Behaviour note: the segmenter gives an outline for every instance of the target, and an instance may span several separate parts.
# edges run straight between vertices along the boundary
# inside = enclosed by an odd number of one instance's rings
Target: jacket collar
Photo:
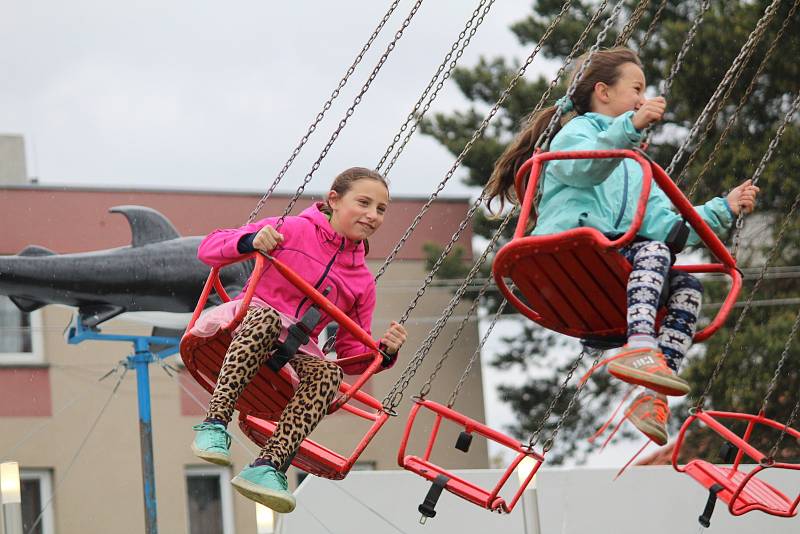
[[[328,218],[320,209],[323,203],[317,202],[303,211],[299,216],[312,222],[316,227],[319,234],[324,238],[325,242],[338,249],[344,239],[345,245],[341,252],[347,252],[348,261],[352,256],[352,263],[357,264],[364,263],[365,259],[365,248],[362,241],[353,241],[336,232],[332,227]]]

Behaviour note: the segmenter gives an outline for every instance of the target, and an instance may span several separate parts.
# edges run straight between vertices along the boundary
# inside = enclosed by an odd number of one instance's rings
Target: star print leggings
[[[664,243],[656,241],[640,241],[619,250],[623,256],[632,264],[633,270],[628,281],[627,290],[627,313],[628,337],[635,335],[645,335],[656,338],[670,368],[677,372],[681,362],[691,345],[695,332],[702,299],[703,287],[697,278],[687,273],[670,268],[671,264],[671,252]],[[656,316],[659,306],[660,297],[665,283],[668,284],[667,312],[659,332],[656,332]]]

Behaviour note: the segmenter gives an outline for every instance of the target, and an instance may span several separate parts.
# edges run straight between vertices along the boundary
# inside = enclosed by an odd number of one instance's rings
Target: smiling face
[[[629,111],[637,111],[646,101],[644,94],[646,86],[644,73],[638,65],[628,62],[618,67],[619,78],[611,85],[600,82],[595,85],[595,93],[592,99],[592,110],[608,116],[615,117]]]
[[[389,201],[389,195],[386,185],[380,181],[368,177],[351,182],[349,189],[341,195],[335,191],[330,191],[328,195],[328,204],[332,210],[331,225],[336,232],[354,241],[361,241],[370,237],[382,224]]]

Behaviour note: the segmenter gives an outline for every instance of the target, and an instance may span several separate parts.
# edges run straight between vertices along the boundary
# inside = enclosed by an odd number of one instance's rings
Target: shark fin
[[[128,205],[111,207],[108,212],[115,213],[121,213],[127,218],[131,228],[132,238],[132,247],[139,247],[147,244],[160,242],[179,238],[180,234],[166,217],[154,209],[142,206]]]
[[[36,256],[49,256],[56,255],[56,253],[44,247],[36,245],[29,245],[17,254],[19,256],[35,257]]]
[[[92,328],[124,312],[125,308],[121,306],[106,304],[92,304],[79,307],[79,314],[81,322],[88,328]]]
[[[47,305],[47,303],[35,300],[22,297],[14,296],[10,296],[8,297],[17,308],[22,311],[28,313],[36,310],[42,307]]]

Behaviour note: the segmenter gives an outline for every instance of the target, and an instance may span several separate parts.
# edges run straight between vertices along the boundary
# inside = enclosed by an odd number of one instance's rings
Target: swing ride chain
[[[700,141],[706,139],[715,124],[715,119],[729,99],[745,68],[752,58],[756,50],[756,46],[752,46],[743,58],[741,68],[737,69],[732,79],[728,84],[724,94],[706,122]],[[729,121],[731,125],[752,91],[759,76],[766,64],[768,58],[774,49],[780,36],[790,20],[791,16],[785,19],[781,30],[759,65],[757,71],[732,115]],[[675,181],[678,184],[683,182],[692,164],[700,152],[701,143],[697,143]],[[723,134],[726,138],[729,129],[726,124],[726,128],[712,151],[711,155],[705,163],[703,169],[710,165],[710,158],[715,156],[714,150],[724,141]],[[704,171],[702,169],[700,174],[694,181],[687,196],[691,198],[699,184]]]
[[[272,184],[251,213],[246,224],[253,222],[267,200],[271,195],[290,167],[308,140],[324,117],[326,112],[331,108],[333,102],[339,95],[358,65],[393,13],[400,0],[394,0],[374,31],[344,75],[320,111],[279,173]]]
[[[742,96],[736,108],[729,119],[724,129],[698,175],[695,179],[687,194],[687,198],[692,198],[697,188],[715,160],[718,153],[727,138],[743,107],[748,100],[754,89],[769,60],[772,56],[785,31],[789,25],[794,14],[800,4],[800,0],[796,0],[793,5],[783,24],[760,63],[745,92]]]
[[[585,59],[578,70],[566,92],[566,99],[571,100],[577,88],[578,84],[591,63],[593,55],[599,48],[619,14],[625,1],[623,0],[618,0],[609,16],[604,23],[603,27],[597,36],[596,41],[588,51]],[[562,106],[556,106],[555,112],[551,118],[546,128],[539,137],[536,142],[535,148],[539,148],[545,145],[548,140],[553,136],[555,127],[559,122],[562,116],[563,112]]]
[[[769,453],[768,458],[771,462],[775,458],[781,443],[786,435],[788,428],[792,427],[792,426],[798,415],[798,412],[800,412],[800,400],[799,398],[791,413],[789,418],[783,427],[781,432],[778,438]]]
[[[800,93],[798,93],[790,108],[772,139],[768,147],[751,179],[753,186],[757,184],[765,169],[767,164],[771,158],[774,151],[780,141],[788,123],[796,112],[800,106]],[[740,245],[740,235],[744,222],[745,216],[744,212],[740,210],[736,220],[733,238],[733,247],[732,256],[736,259]]]
[[[422,119],[430,108],[444,84],[450,77],[457,64],[483,20],[493,4],[495,0],[491,0],[478,20],[475,26],[471,31],[466,40],[456,55],[456,57],[450,64],[449,68],[437,85],[432,95],[428,100],[422,111],[416,118],[414,123],[395,153],[386,168],[384,174],[388,174],[402,153],[405,147],[415,132]]]
[[[495,104],[475,131],[437,188],[412,222],[388,256],[375,277],[376,281],[381,277],[415,229],[435,199],[458,168],[468,152],[481,135],[507,98],[543,46],[544,42],[548,39],[571,5],[572,0],[566,0],[560,11],[551,22],[534,49],[512,79]],[[466,219],[461,223],[464,227],[469,219],[485,197],[485,189],[469,211]],[[461,235],[459,230],[449,244],[448,253],[454,242]],[[416,306],[416,302],[421,296],[418,291],[418,296],[415,300],[411,309]],[[428,280],[422,290],[424,294],[424,288],[430,283]]]
[[[493,329],[504,310],[508,302],[505,298],[499,306],[497,311],[487,330],[472,355],[459,380],[449,398],[447,404],[447,408],[452,408],[456,401],[461,389],[470,373]]]
[[[398,379],[384,399],[383,404],[388,413],[392,413],[402,400],[404,392],[441,331],[444,327],[456,306],[460,301],[467,288],[477,274],[505,228],[511,220],[516,210],[512,210],[502,222],[485,249],[473,266],[443,312]],[[477,306],[481,296],[489,286],[490,278],[484,285],[479,296],[474,300],[471,312]],[[439,365],[443,363],[446,353]],[[468,215],[465,221],[470,220]],[[434,377],[429,378],[430,383]]]
[[[794,213],[800,203],[800,192],[794,200],[790,209],[786,215],[777,236],[774,244],[769,253],[767,258],[762,267],[758,277],[731,332],[727,339],[715,368],[710,377],[702,394],[698,399],[694,406],[695,410],[700,410],[703,406],[712,386],[721,370],[733,343],[743,323],[745,317],[751,307],[754,297],[765,277],[768,266],[773,262]]]
[[[667,0],[662,0],[649,26],[640,46],[640,50],[645,48],[653,34],[658,23],[667,5]]]
[[[516,207],[504,219],[481,257],[465,279],[451,303],[450,307],[445,311],[440,319],[441,325],[437,323],[431,331],[423,344],[404,373],[410,372],[415,373],[417,368],[429,351],[433,342],[438,336],[446,321],[450,316],[454,307],[460,300],[464,292],[485,260],[486,255],[494,247],[497,240],[516,212]],[[455,344],[456,340],[476,309],[481,299],[491,284],[491,278],[488,278],[479,292],[472,305],[451,339],[449,344],[428,380],[422,387],[418,396],[423,399],[429,394],[432,383]],[[549,95],[556,85],[571,60],[577,54],[591,29],[596,23],[608,2],[604,2],[597,9],[567,58],[540,99],[531,115],[535,115],[543,106]],[[489,329],[493,329],[495,319]],[[402,390],[397,401],[402,398]],[[456,396],[459,391],[454,391]],[[485,344],[485,338],[481,345]],[[409,371],[413,366],[413,371]]]
[[[665,98],[668,96],[675,79],[683,65],[683,61],[688,53],[696,36],[698,29],[704,18],[705,14],[710,7],[710,0],[703,0],[699,14],[694,19],[694,21],[687,35],[681,48],[678,53],[674,62],[671,67],[670,72],[663,84],[661,89],[660,96]],[[645,146],[649,144],[649,139],[652,132],[653,124],[649,124],[644,130],[641,137]],[[735,81],[731,86],[735,85]]]
[[[798,312],[780,358],[774,373],[768,385],[768,388],[762,403],[760,410],[761,414],[765,412],[767,407],[768,402],[775,390],[781,372],[788,358],[791,345],[795,338],[799,327],[800,327],[800,310]]]
[[[402,37],[406,28],[410,25],[411,21],[419,9],[424,0],[417,0],[404,20],[366,81],[334,131],[319,156],[291,199],[284,212],[276,224],[276,228],[280,227],[284,219],[291,211],[295,204],[302,194],[316,171],[345,126],[364,96],[398,42]]]
[[[386,176],[396,160],[406,143],[408,138],[412,135],[416,126],[427,111],[437,94],[452,71],[481,24],[485,16],[491,8],[495,0],[488,0],[490,4],[486,5],[487,0],[481,0],[455,41],[452,45],[411,111],[381,158],[374,170],[381,172],[382,167],[399,141],[411,122],[417,119],[411,131],[388,167],[382,174]],[[456,58],[450,64],[449,69],[439,84],[422,112],[418,114],[423,102],[434,86],[450,60],[457,50]],[[467,38],[467,32],[471,27],[475,24]]]
[[[641,0],[631,15],[629,20],[620,33],[615,43],[615,46],[624,46],[630,39],[636,27],[649,6],[650,0]]]
[[[448,309],[439,320],[384,400],[383,405],[387,413],[394,413],[394,409],[401,401],[405,390],[445,323],[447,318],[463,294],[467,284],[464,284],[451,301]],[[532,61],[570,6],[572,0],[567,0],[562,6],[561,10],[548,27],[536,47],[519,70],[497,102],[464,148],[445,178],[445,183],[458,166],[468,150],[485,128]],[[405,322],[432,280],[433,277],[447,256],[466,225],[485,198],[485,188],[471,207],[459,228],[443,251],[410,305],[400,319],[401,323]],[[376,280],[384,273],[386,268],[412,232],[433,200],[433,195],[406,231],[379,271]],[[484,260],[489,249],[499,237],[515,210],[512,210],[503,222],[479,261],[473,268],[475,272]],[[580,38],[579,43],[586,37],[607,4],[604,0]],[[567,66],[563,65],[551,84],[551,90]],[[577,43],[573,49],[573,56],[579,48]],[[598,43],[603,39],[605,34],[601,32]],[[544,103],[544,95],[539,104]],[[615,9],[622,7],[620,2]],[[605,30],[610,26],[607,22]]]
[[[667,175],[672,176],[679,161],[702,127],[715,116],[721,107],[720,97],[728,88],[734,76],[738,76],[737,72],[742,69],[766,30],[767,27],[774,17],[780,4],[780,0],[773,0],[757,23],[755,28],[750,34],[713,94],[699,116],[695,121],[690,131],[679,148],[665,171]],[[680,185],[680,178],[675,183]]]

